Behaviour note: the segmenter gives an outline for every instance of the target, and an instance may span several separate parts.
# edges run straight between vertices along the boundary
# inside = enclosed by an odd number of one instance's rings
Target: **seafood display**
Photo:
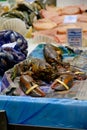
[[[59,44],[59,43],[63,44],[67,44],[68,40],[67,42],[67,30],[70,29],[77,28],[75,29],[81,28],[83,33],[83,42],[82,46],[87,46],[87,27],[86,29],[87,25],[87,12],[86,14],[87,5],[82,5],[78,4],[80,5],[75,5],[74,7],[74,5],[62,7],[50,6],[46,6],[46,8],[40,10],[40,14],[42,17],[41,19],[33,22],[33,27],[35,31],[33,34],[34,38],[35,36],[44,35],[50,37],[54,40]],[[73,23],[71,19],[69,23],[68,19],[66,23],[66,19],[70,16],[72,17],[72,16],[76,18],[76,21],[74,22]],[[42,25],[47,25],[45,26]]]
[[[46,1],[36,0],[33,2],[27,2],[25,1],[19,2],[13,7],[8,11],[5,12],[1,14],[1,18],[10,19],[17,18],[22,20],[25,24],[27,30],[26,31],[24,31],[24,36],[29,37],[27,38],[38,36],[41,35],[49,37],[53,40],[59,44],[59,43],[63,44],[67,44],[67,29],[76,28],[81,28],[83,33],[82,40],[83,41],[82,46],[87,46],[87,15],[86,10],[87,6],[85,5],[79,5],[73,6],[75,5],[70,6],[62,7],[51,6],[49,5],[50,1]],[[70,23],[66,22],[65,21],[68,16],[72,16],[75,17],[76,21],[76,22],[73,23],[72,20]],[[30,29],[32,26],[32,31],[30,31],[27,29]],[[26,32],[28,34],[29,33],[29,36],[28,35],[26,36]],[[3,26],[2,29],[4,29]],[[46,2],[48,3],[45,3]]]
[[[22,60],[26,59],[27,55],[27,51],[28,45],[27,40],[20,34],[16,32],[9,30],[5,31],[1,31],[0,34],[0,75],[3,75],[4,73],[4,72],[13,67],[13,66],[21,61],[24,61]]]
[[[26,26],[28,29],[30,25],[31,26],[33,22],[34,21],[40,18],[41,18],[39,11],[44,8],[45,8],[45,4],[43,4],[43,3],[36,0],[37,1],[35,1],[32,3],[28,2],[24,2],[24,1],[20,3],[20,2],[16,4],[18,5],[12,6],[14,7],[10,9],[10,10],[6,12],[1,14],[1,17],[6,18],[18,18],[24,21],[26,25]]]
[[[19,93],[18,94],[19,88],[22,93],[22,95],[26,95],[36,97],[46,97],[50,92],[54,92],[54,93],[58,92],[62,92],[64,91],[68,92],[74,85],[76,81],[85,80],[87,79],[87,76],[85,72],[81,71],[68,63],[63,61],[63,50],[56,46],[51,44],[44,44],[43,53],[44,58],[42,59],[33,57],[29,55],[25,60],[17,64],[11,69],[5,72],[5,76],[4,77],[7,77],[8,82],[10,78],[10,83],[15,85],[9,86],[4,91],[4,86],[2,83],[2,92],[0,93],[3,93],[7,95],[21,95],[21,93]],[[44,88],[48,87],[50,89],[48,93],[44,91],[42,86],[44,86]],[[72,49],[69,48],[70,51],[72,51]],[[3,77],[2,82],[4,81],[4,78]],[[14,90],[12,89],[13,87],[11,86],[14,86]],[[16,85],[17,83],[17,87],[15,87]]]
[[[20,27],[20,34],[10,30],[0,32],[0,75],[5,75],[5,78],[7,75],[7,80],[11,79],[10,80],[14,87],[12,88],[9,82],[9,88],[4,91],[3,86],[5,85],[2,85],[2,92],[0,93],[3,93],[7,95],[22,95],[19,93],[17,93],[19,88],[23,95],[25,95],[38,97],[42,97],[47,96],[48,92],[47,90],[47,94],[43,89],[44,87],[48,87],[49,86],[49,94],[50,92],[69,91],[74,86],[76,81],[85,80],[87,79],[86,73],[78,67],[75,65],[75,61],[71,64],[70,62],[66,62],[63,55],[64,51],[68,50],[68,55],[72,54],[73,56],[77,56],[82,53],[82,51],[74,50],[68,47],[66,43],[67,43],[67,29],[72,28],[82,28],[84,38],[87,34],[87,30],[86,28],[87,24],[86,15],[86,10],[82,10],[82,9],[81,5],[75,6],[68,6],[61,8],[46,5],[46,3],[37,0],[33,2],[19,2],[13,7],[7,11],[1,14],[1,21],[3,20],[8,22],[4,22],[3,26],[7,28],[7,24],[9,25],[13,24],[14,19],[12,18],[16,18],[16,20],[20,19],[24,24],[24,29]],[[58,46],[54,46],[56,45],[46,43],[43,47],[43,57],[42,59],[38,57],[34,57],[30,55],[27,58],[27,50],[28,46],[26,41],[23,36],[28,37],[29,38],[37,36],[47,36],[47,38],[51,39],[56,43],[65,43],[66,45],[65,50],[62,50],[65,48]],[[64,19],[69,15],[74,15],[77,19],[75,23],[64,23]],[[15,25],[14,28],[18,28],[19,24],[17,24],[17,20]],[[14,26],[9,26],[12,30]],[[23,35],[22,37],[21,35],[22,33]],[[64,56],[68,58],[66,55]],[[2,81],[3,83],[3,78]],[[14,84],[17,83],[16,85]]]

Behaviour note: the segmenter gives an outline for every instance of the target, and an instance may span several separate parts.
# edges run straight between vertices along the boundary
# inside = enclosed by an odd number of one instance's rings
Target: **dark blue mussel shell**
[[[7,30],[5,31],[1,31],[0,34],[0,73],[1,77],[4,73],[4,72],[13,67],[13,66],[21,61],[24,61],[22,60],[26,59],[27,53],[28,44],[26,39],[20,34],[11,30]]]

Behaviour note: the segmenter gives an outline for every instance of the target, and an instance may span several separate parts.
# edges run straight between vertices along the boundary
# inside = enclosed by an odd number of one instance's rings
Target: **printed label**
[[[67,32],[67,41],[70,46],[73,46],[82,47],[82,29],[68,29]]]

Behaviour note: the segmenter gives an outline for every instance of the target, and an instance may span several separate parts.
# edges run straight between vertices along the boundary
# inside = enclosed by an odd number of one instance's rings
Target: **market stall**
[[[87,113],[86,111],[87,107],[87,95],[86,91],[87,77],[87,47],[87,42],[86,38],[87,32],[87,20],[86,22],[87,14],[86,5],[79,4],[75,6],[74,5],[61,8],[60,7],[48,6],[45,8],[39,4],[38,8],[36,8],[37,2],[31,5],[32,7],[24,2],[14,7],[10,10],[1,14],[1,20],[5,20],[1,27],[1,35],[0,63],[1,61],[0,68],[0,110],[5,110],[8,120],[8,124],[27,126],[33,127],[33,129],[37,127],[43,127],[40,129],[83,129],[83,130],[87,129],[87,123],[86,119]],[[10,24],[9,23],[13,25],[13,21],[15,21],[15,26],[6,26]],[[17,22],[20,22],[20,29],[18,29]],[[27,16],[29,12],[29,17]]]
[[[59,95],[54,95],[54,97],[36,97],[36,98],[28,96],[9,96],[1,95],[0,98],[0,110],[5,110],[8,118],[8,123],[11,124],[21,125],[28,126],[39,126],[55,128],[63,128],[69,129],[67,128],[75,129],[73,128],[80,129],[86,129],[87,127],[86,117],[87,101],[85,100],[80,100],[74,99],[77,97],[73,97],[76,95],[71,93],[70,98],[69,97],[63,98],[55,98]],[[35,48],[37,47],[37,43],[35,46],[33,44],[33,48]],[[83,98],[84,96],[82,97],[81,94],[79,98]],[[2,83],[6,84],[6,80]],[[31,49],[33,52],[32,46]],[[86,95],[86,93],[84,94]],[[47,91],[47,88],[46,89]],[[82,92],[81,93],[82,95]]]

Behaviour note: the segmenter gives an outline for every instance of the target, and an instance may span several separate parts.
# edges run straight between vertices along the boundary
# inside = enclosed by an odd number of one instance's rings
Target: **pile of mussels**
[[[20,34],[11,30],[7,30],[5,31],[1,31],[0,34],[0,75],[3,75],[6,70],[8,70],[8,69],[13,67],[13,66],[21,61],[22,61],[26,58],[27,54],[28,43],[27,42],[24,37]]]

